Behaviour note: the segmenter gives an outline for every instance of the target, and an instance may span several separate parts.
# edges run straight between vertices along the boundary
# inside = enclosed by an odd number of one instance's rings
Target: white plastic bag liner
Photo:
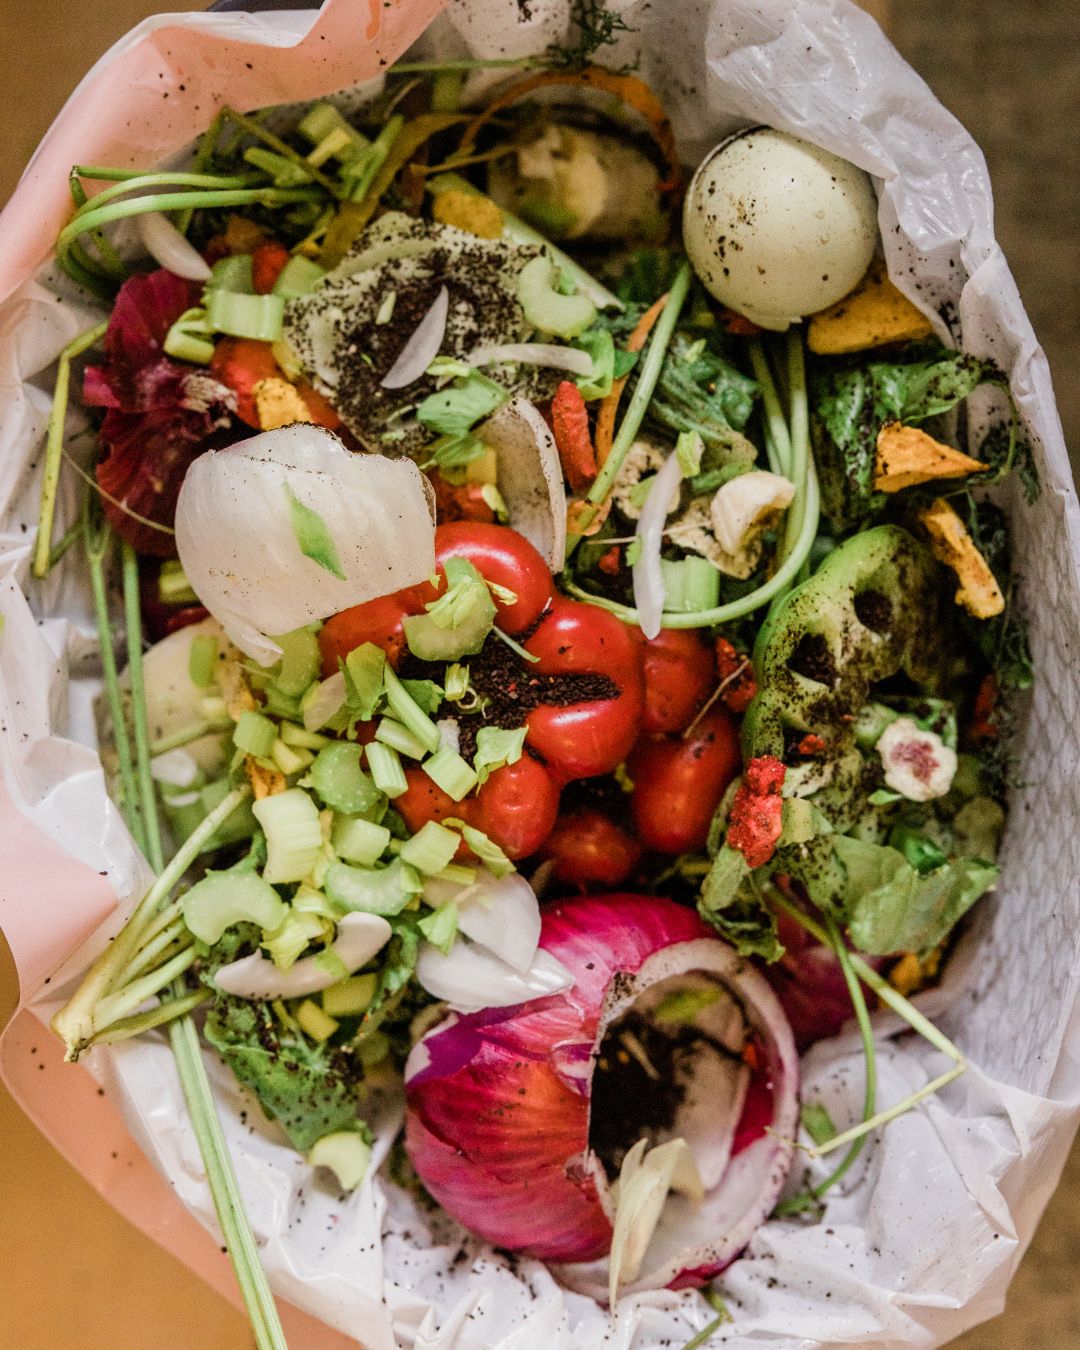
[[[992,232],[991,190],[980,151],[864,14],[846,0],[633,0],[616,5],[632,30],[600,55],[611,66],[634,60],[670,110],[685,160],[692,164],[730,128],[759,121],[796,133],[862,165],[879,183],[881,229],[892,279],[937,321],[940,335],[1006,369],[1043,478],[1038,502],[1009,501],[1038,674],[1023,732],[999,894],[984,902],[945,983],[954,996],[941,1024],[976,1065],[947,1090],[881,1132],[840,1187],[830,1193],[820,1222],[769,1222],[721,1282],[735,1321],[713,1340],[727,1347],[937,1346],[1002,1309],[1006,1286],[1059,1175],[1080,1110],[1078,990],[1080,983],[1080,780],[1075,732],[1080,672],[1070,650],[1080,635],[1080,524],[1048,372]],[[91,317],[49,274],[12,296],[0,313],[0,607],[8,622],[0,637],[0,859],[7,862],[0,918],[20,965],[24,997],[45,1017],[63,973],[81,968],[103,934],[82,945],[117,897],[124,912],[146,877],[95,767],[84,661],[88,602],[74,551],[44,588],[24,599],[38,490],[37,464],[48,403],[48,369],[57,352]],[[369,1350],[555,1350],[679,1346],[714,1315],[695,1292],[626,1297],[614,1316],[560,1289],[540,1263],[497,1256],[441,1218],[432,1219],[380,1176],[346,1199],[314,1177],[211,1055],[212,1073],[243,1192],[276,1291]],[[92,1064],[149,1156],[192,1212],[212,1230],[211,1204],[167,1045],[150,1037],[93,1054]],[[523,55],[566,35],[569,0],[456,0],[423,39],[422,54]],[[824,1101],[837,1123],[859,1119],[863,1063],[855,1040],[843,1037],[816,1046],[805,1059],[805,1096]],[[908,1034],[881,1049],[879,1106],[898,1101],[942,1071],[942,1056]],[[251,41],[294,42],[314,19],[292,14],[250,22]],[[46,854],[52,870],[81,861],[80,893],[59,898],[42,873]],[[51,1108],[22,1074],[21,1095],[45,1122],[65,1094],[53,1070]],[[315,1348],[348,1343],[307,1323],[292,1343]],[[399,1113],[390,1097],[380,1109],[379,1157],[385,1154]],[[79,487],[68,474],[60,512],[71,520]],[[212,35],[214,16],[190,15],[182,23]],[[161,57],[171,81],[186,73]],[[39,889],[57,905],[42,909]]]

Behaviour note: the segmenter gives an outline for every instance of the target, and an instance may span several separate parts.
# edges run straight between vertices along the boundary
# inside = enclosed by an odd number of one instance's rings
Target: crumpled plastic
[[[1007,493],[1038,675],[1022,725],[1001,886],[979,909],[928,1010],[971,1060],[967,1074],[877,1134],[816,1221],[770,1221],[721,1281],[734,1321],[713,1339],[731,1350],[830,1346],[935,1347],[1001,1310],[1008,1281],[1057,1182],[1080,1112],[1080,776],[1075,737],[1080,674],[1069,648],[1080,628],[1080,519],[1047,368],[993,234],[991,188],[978,147],[850,0],[620,0],[627,28],[601,58],[613,66],[636,60],[671,112],[684,160],[692,164],[731,128],[759,121],[795,132],[857,163],[876,177],[889,273],[946,338],[1006,369],[1043,479],[1034,505]],[[105,790],[94,747],[92,642],[86,584],[72,553],[42,588],[27,586],[52,361],[95,314],[50,268],[27,280],[64,208],[56,182],[91,141],[99,162],[148,163],[177,152],[210,118],[218,64],[242,106],[319,96],[375,76],[429,21],[437,4],[330,0],[320,15],[186,16],[145,24],[107,56],[68,105],[0,224],[0,382],[0,614],[0,923],[19,968],[23,1008],[0,1044],[0,1069],[28,1109],[92,1181],[133,1219],[222,1288],[228,1283],[222,1260],[147,1168],[132,1137],[190,1212],[213,1233],[212,1208],[167,1045],[153,1036],[95,1052],[89,1063],[108,1095],[89,1092],[84,1068],[61,1068],[53,1045],[47,1074],[28,1074],[28,1051],[70,980],[119,925],[148,874]],[[496,1255],[377,1175],[346,1199],[305,1167],[211,1054],[207,1058],[242,1189],[274,1288],[288,1303],[290,1345],[325,1350],[362,1341],[369,1350],[636,1350],[683,1343],[715,1315],[697,1294],[660,1292],[623,1299],[613,1315],[560,1288],[540,1263]],[[532,55],[567,34],[569,0],[454,0],[416,45],[416,55]],[[848,1032],[814,1047],[804,1059],[804,1093],[842,1123],[859,1117],[864,1066],[856,1038]],[[891,1019],[880,1017],[879,1106],[897,1102],[941,1072],[944,1057]],[[139,65],[136,83],[97,139],[85,115],[121,59]],[[380,1097],[377,1158],[385,1157],[400,1108]],[[59,507],[61,529],[76,512],[80,483],[66,472]],[[321,27],[333,50],[322,67],[299,56]],[[149,97],[195,88],[168,121]],[[138,1188],[101,1161],[122,1152]]]

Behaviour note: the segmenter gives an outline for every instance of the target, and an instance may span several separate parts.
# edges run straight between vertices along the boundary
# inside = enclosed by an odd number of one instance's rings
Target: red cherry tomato
[[[610,887],[624,884],[632,874],[643,852],[639,843],[601,811],[591,808],[560,816],[542,849],[544,856],[555,860],[554,876],[557,881],[570,885]]]
[[[526,857],[536,852],[552,830],[558,813],[559,790],[544,766],[525,755],[517,763],[496,769],[476,793],[457,803],[433,782],[421,768],[406,769],[407,791],[392,802],[413,834],[429,821],[441,821],[449,817],[461,819],[481,830],[503,849],[511,859]]]
[[[647,734],[681,732],[688,726],[715,688],[715,663],[712,649],[692,630],[662,629],[658,636],[643,643],[645,700],[642,729]]]
[[[508,604],[497,600],[497,624],[510,634],[522,633],[534,623],[552,598],[553,588],[551,574],[541,555],[529,541],[508,526],[461,520],[439,525],[434,533],[437,571],[442,577],[445,560],[450,557],[461,557],[472,563],[487,581],[505,587],[516,595],[516,602]],[[424,601],[432,602],[445,592],[444,582],[437,589],[426,582],[421,589]]]
[[[319,635],[324,675],[329,676],[339,670],[339,659],[343,659],[353,650],[367,641],[382,647],[391,663],[396,666],[405,648],[404,617],[422,612],[424,608],[416,587],[411,587],[345,610],[327,620]]]
[[[529,652],[541,659],[529,668],[537,674],[558,676],[567,674],[608,676],[618,690],[612,697],[587,700],[561,707],[545,704],[531,711],[527,716],[528,741],[563,782],[610,772],[627,757],[639,733],[644,700],[640,648],[630,629],[614,616],[595,606],[556,597],[534,634],[524,644]]]
[[[526,754],[515,763],[495,769],[477,792],[472,823],[500,845],[512,860],[526,857],[536,852],[550,834],[557,819],[559,803],[559,787],[545,767]]]
[[[282,271],[290,259],[289,249],[283,244],[273,240],[267,240],[257,246],[252,254],[252,267],[253,289],[258,294],[266,294],[272,291]]]
[[[630,807],[639,838],[646,848],[671,855],[704,848],[710,823],[728,785],[742,769],[738,725],[724,708],[716,708],[702,719],[689,737],[667,737],[641,740],[627,764],[634,786]]]

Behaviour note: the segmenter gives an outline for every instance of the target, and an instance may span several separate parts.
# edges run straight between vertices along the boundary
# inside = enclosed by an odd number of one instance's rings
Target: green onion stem
[[[102,232],[98,230],[91,237],[100,257],[103,270],[112,279],[119,282],[127,277],[127,267]],[[74,169],[69,176],[69,184],[71,195],[77,209],[83,207],[87,201],[87,195]]]
[[[141,1034],[187,1014],[209,999],[212,995],[207,988],[198,988],[187,993],[181,997],[163,1002],[152,1008],[115,1021],[93,1037],[92,1044],[104,1044],[115,1043]]]
[[[749,345],[751,364],[761,392],[765,426],[767,452],[774,472],[790,475],[792,463],[792,439],[777,390],[761,340],[754,338]]]
[[[66,346],[59,355],[55,385],[46,438],[39,519],[32,568],[35,578],[44,578],[49,572],[51,543],[63,450],[64,430],[70,390],[71,361],[91,348],[104,334],[108,324],[102,323],[82,333]]]
[[[119,767],[121,809],[138,846],[145,852],[145,840],[135,778],[133,757],[116,664],[108,607],[104,569],[104,562],[111,535],[101,516],[95,498],[87,492],[82,522],[85,552],[91,584],[97,626],[105,696],[108,706]]]
[[[150,748],[150,756],[156,756],[187,745],[207,735],[231,730],[235,724],[231,719],[209,719],[189,726],[151,743]]]
[[[392,75],[403,74],[421,74],[458,71],[465,72],[484,69],[544,69],[550,64],[541,58],[525,58],[464,59],[405,62],[395,64],[388,73]]]
[[[689,263],[683,261],[672,283],[665,306],[655,326],[628,406],[615,437],[609,454],[587,495],[588,506],[582,511],[579,521],[580,531],[569,535],[567,542],[567,557],[571,556],[585,531],[592,522],[609,494],[625,458],[640,428],[657,383],[675,329],[690,288],[693,274]]]
[[[72,545],[81,538],[83,528],[81,518],[72,524],[61,538],[51,549],[49,555],[49,570],[56,566]]]
[[[264,175],[252,172],[226,176],[187,172],[138,174],[120,181],[89,198],[77,209],[76,216],[98,209],[129,193],[150,191],[160,187],[188,188],[210,190],[229,190],[254,187]]]
[[[336,198],[341,198],[343,194],[341,186],[330,177],[324,173],[284,140],[265,128],[252,118],[226,105],[221,111],[223,117],[231,121],[249,135],[261,141],[271,149],[303,170],[306,175]]]
[[[719,1296],[709,1297],[716,1291],[711,1290],[703,1292],[702,1296],[713,1307],[718,1309],[717,1316],[683,1345],[682,1350],[698,1350],[708,1342],[715,1332],[727,1323],[733,1321],[731,1314]]]
[[[200,174],[207,173],[211,166],[224,121],[223,111],[219,109],[208,129],[200,138],[193,160],[193,172]],[[189,207],[176,214],[175,223],[178,230],[186,236],[193,214],[193,208]]]
[[[154,785],[150,762],[150,747],[143,671],[142,633],[138,565],[138,559],[132,546],[125,540],[121,545],[123,595],[127,638],[128,672],[130,684],[139,799],[145,826],[148,860],[155,872],[160,874],[164,864]]]
[[[70,247],[62,253],[57,254],[57,263],[60,269],[77,284],[104,302],[111,303],[115,294],[115,285],[90,268],[87,261],[80,261],[79,251]]]
[[[164,959],[164,954],[179,940],[185,936],[185,926],[182,916],[173,920],[144,944],[131,961],[125,971],[125,979],[129,982],[139,976],[158,961]],[[173,953],[169,952],[170,959]]]
[[[132,1014],[138,1007],[181,976],[198,958],[198,950],[192,941],[160,967],[131,981],[120,990],[100,1000],[97,1006],[97,1014],[106,1026],[118,1019]],[[184,992],[182,986],[177,992]]]
[[[289,188],[262,186],[221,190],[165,192],[99,205],[100,198],[91,199],[87,208],[77,214],[60,233],[56,245],[58,261],[63,265],[70,257],[70,244],[81,235],[98,229],[114,221],[139,214],[182,210],[189,207],[202,208],[247,205],[273,206],[315,200],[321,197],[320,189],[307,187]]]
[[[854,973],[915,1031],[929,1043],[954,1062],[951,1068],[893,1106],[874,1115],[811,1150],[813,1156],[822,1156],[853,1141],[904,1114],[925,1099],[935,1094],[966,1071],[967,1063],[961,1051],[902,995],[855,953],[849,953],[850,964]],[[774,889],[770,894],[773,902],[824,946],[831,946],[829,931]]]
[[[217,1217],[243,1296],[258,1350],[286,1350],[286,1343],[275,1304],[245,1212],[201,1054],[198,1035],[190,1015],[169,1022],[169,1035],[184,1096],[203,1162]],[[151,863],[159,873],[158,889],[166,875],[173,878],[167,889],[158,891],[162,900],[197,855],[190,852],[192,842],[240,789],[229,794],[176,853],[169,866],[163,869],[154,785],[150,773],[149,737],[142,674],[142,628],[139,604],[137,558],[126,542],[123,547],[124,593],[139,785],[147,819]],[[177,999],[187,992],[179,978],[197,956],[194,947],[175,956],[166,968],[176,977],[172,992]],[[132,998],[163,972],[159,971],[118,996],[114,1011],[134,1012],[136,1005],[127,1006]],[[176,872],[179,858],[185,857],[183,870]]]

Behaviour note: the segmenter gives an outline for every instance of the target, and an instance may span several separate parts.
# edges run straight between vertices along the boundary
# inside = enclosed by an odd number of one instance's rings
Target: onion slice
[[[176,509],[176,537],[181,564],[195,592],[238,648],[264,665],[274,664],[281,650],[272,637],[426,579],[434,569],[434,530],[426,481],[413,461],[350,452],[331,431],[299,423],[259,435],[223,450],[205,452],[188,468]],[[320,546],[315,548],[298,523],[298,512]]]
[[[466,357],[466,364],[476,367],[493,364],[506,363],[524,364],[561,370],[581,376],[589,376],[592,372],[594,363],[591,355],[584,350],[559,344],[537,343],[517,343],[482,346],[475,349]]]
[[[260,1000],[301,997],[327,989],[341,978],[318,954],[299,959],[286,972],[262,955],[255,953],[220,968],[214,977],[215,984],[223,991],[241,999]],[[372,958],[389,941],[393,930],[384,917],[365,913],[349,913],[340,920],[336,939],[330,949],[351,975]]]
[[[564,566],[566,534],[566,497],[561,464],[551,431],[535,405],[523,397],[516,397],[505,404],[478,428],[479,438],[496,453],[496,485],[507,506],[511,525],[537,548],[553,573],[559,573]]]
[[[771,1211],[789,1169],[798,1122],[797,1057],[790,1029],[769,984],[691,911],[667,899],[613,894],[545,906],[540,947],[572,975],[572,987],[516,1007],[450,1016],[416,1044],[406,1069],[407,1151],[422,1182],[448,1213],[493,1244],[558,1263],[557,1275],[571,1287],[605,1302],[612,1279],[624,1293],[704,1284],[735,1258]],[[684,1008],[689,990],[692,1025],[699,1031],[693,1081],[674,1109],[669,1129],[644,1112],[637,1136],[659,1146],[684,1138],[703,1186],[669,1196],[657,1221],[653,1183],[625,1220],[614,1275],[609,1260],[618,1209],[604,1164],[592,1144],[592,1112],[597,1103],[597,1062],[609,1031],[615,1037],[644,1020],[653,1036],[671,1035],[671,996]],[[604,1080],[606,1103],[615,1102],[630,1156],[636,1100],[619,1097],[619,1081]],[[675,1180],[665,1163],[660,1181]],[[643,1149],[631,1159],[630,1180]]]
[[[444,340],[449,313],[449,292],[444,284],[440,289],[434,301],[411,335],[389,370],[380,381],[381,387],[388,389],[400,389],[420,378],[437,355]]]
[[[451,882],[429,879],[424,888],[425,898],[434,908],[452,898],[459,907],[458,931],[480,945],[523,975],[531,966],[538,947],[541,925],[538,901],[533,889],[520,873],[512,872],[497,878],[487,868],[478,868],[476,881],[464,887]]]
[[[634,599],[642,632],[647,639],[655,638],[660,631],[665,596],[661,565],[661,549],[664,526],[672,507],[672,498],[681,479],[681,467],[676,454],[672,452],[656,474],[637,522],[635,534],[640,546],[638,557],[632,567]]]
[[[175,275],[190,281],[203,282],[212,277],[211,269],[203,257],[163,213],[149,212],[136,217],[138,234],[144,248],[160,266]]]

